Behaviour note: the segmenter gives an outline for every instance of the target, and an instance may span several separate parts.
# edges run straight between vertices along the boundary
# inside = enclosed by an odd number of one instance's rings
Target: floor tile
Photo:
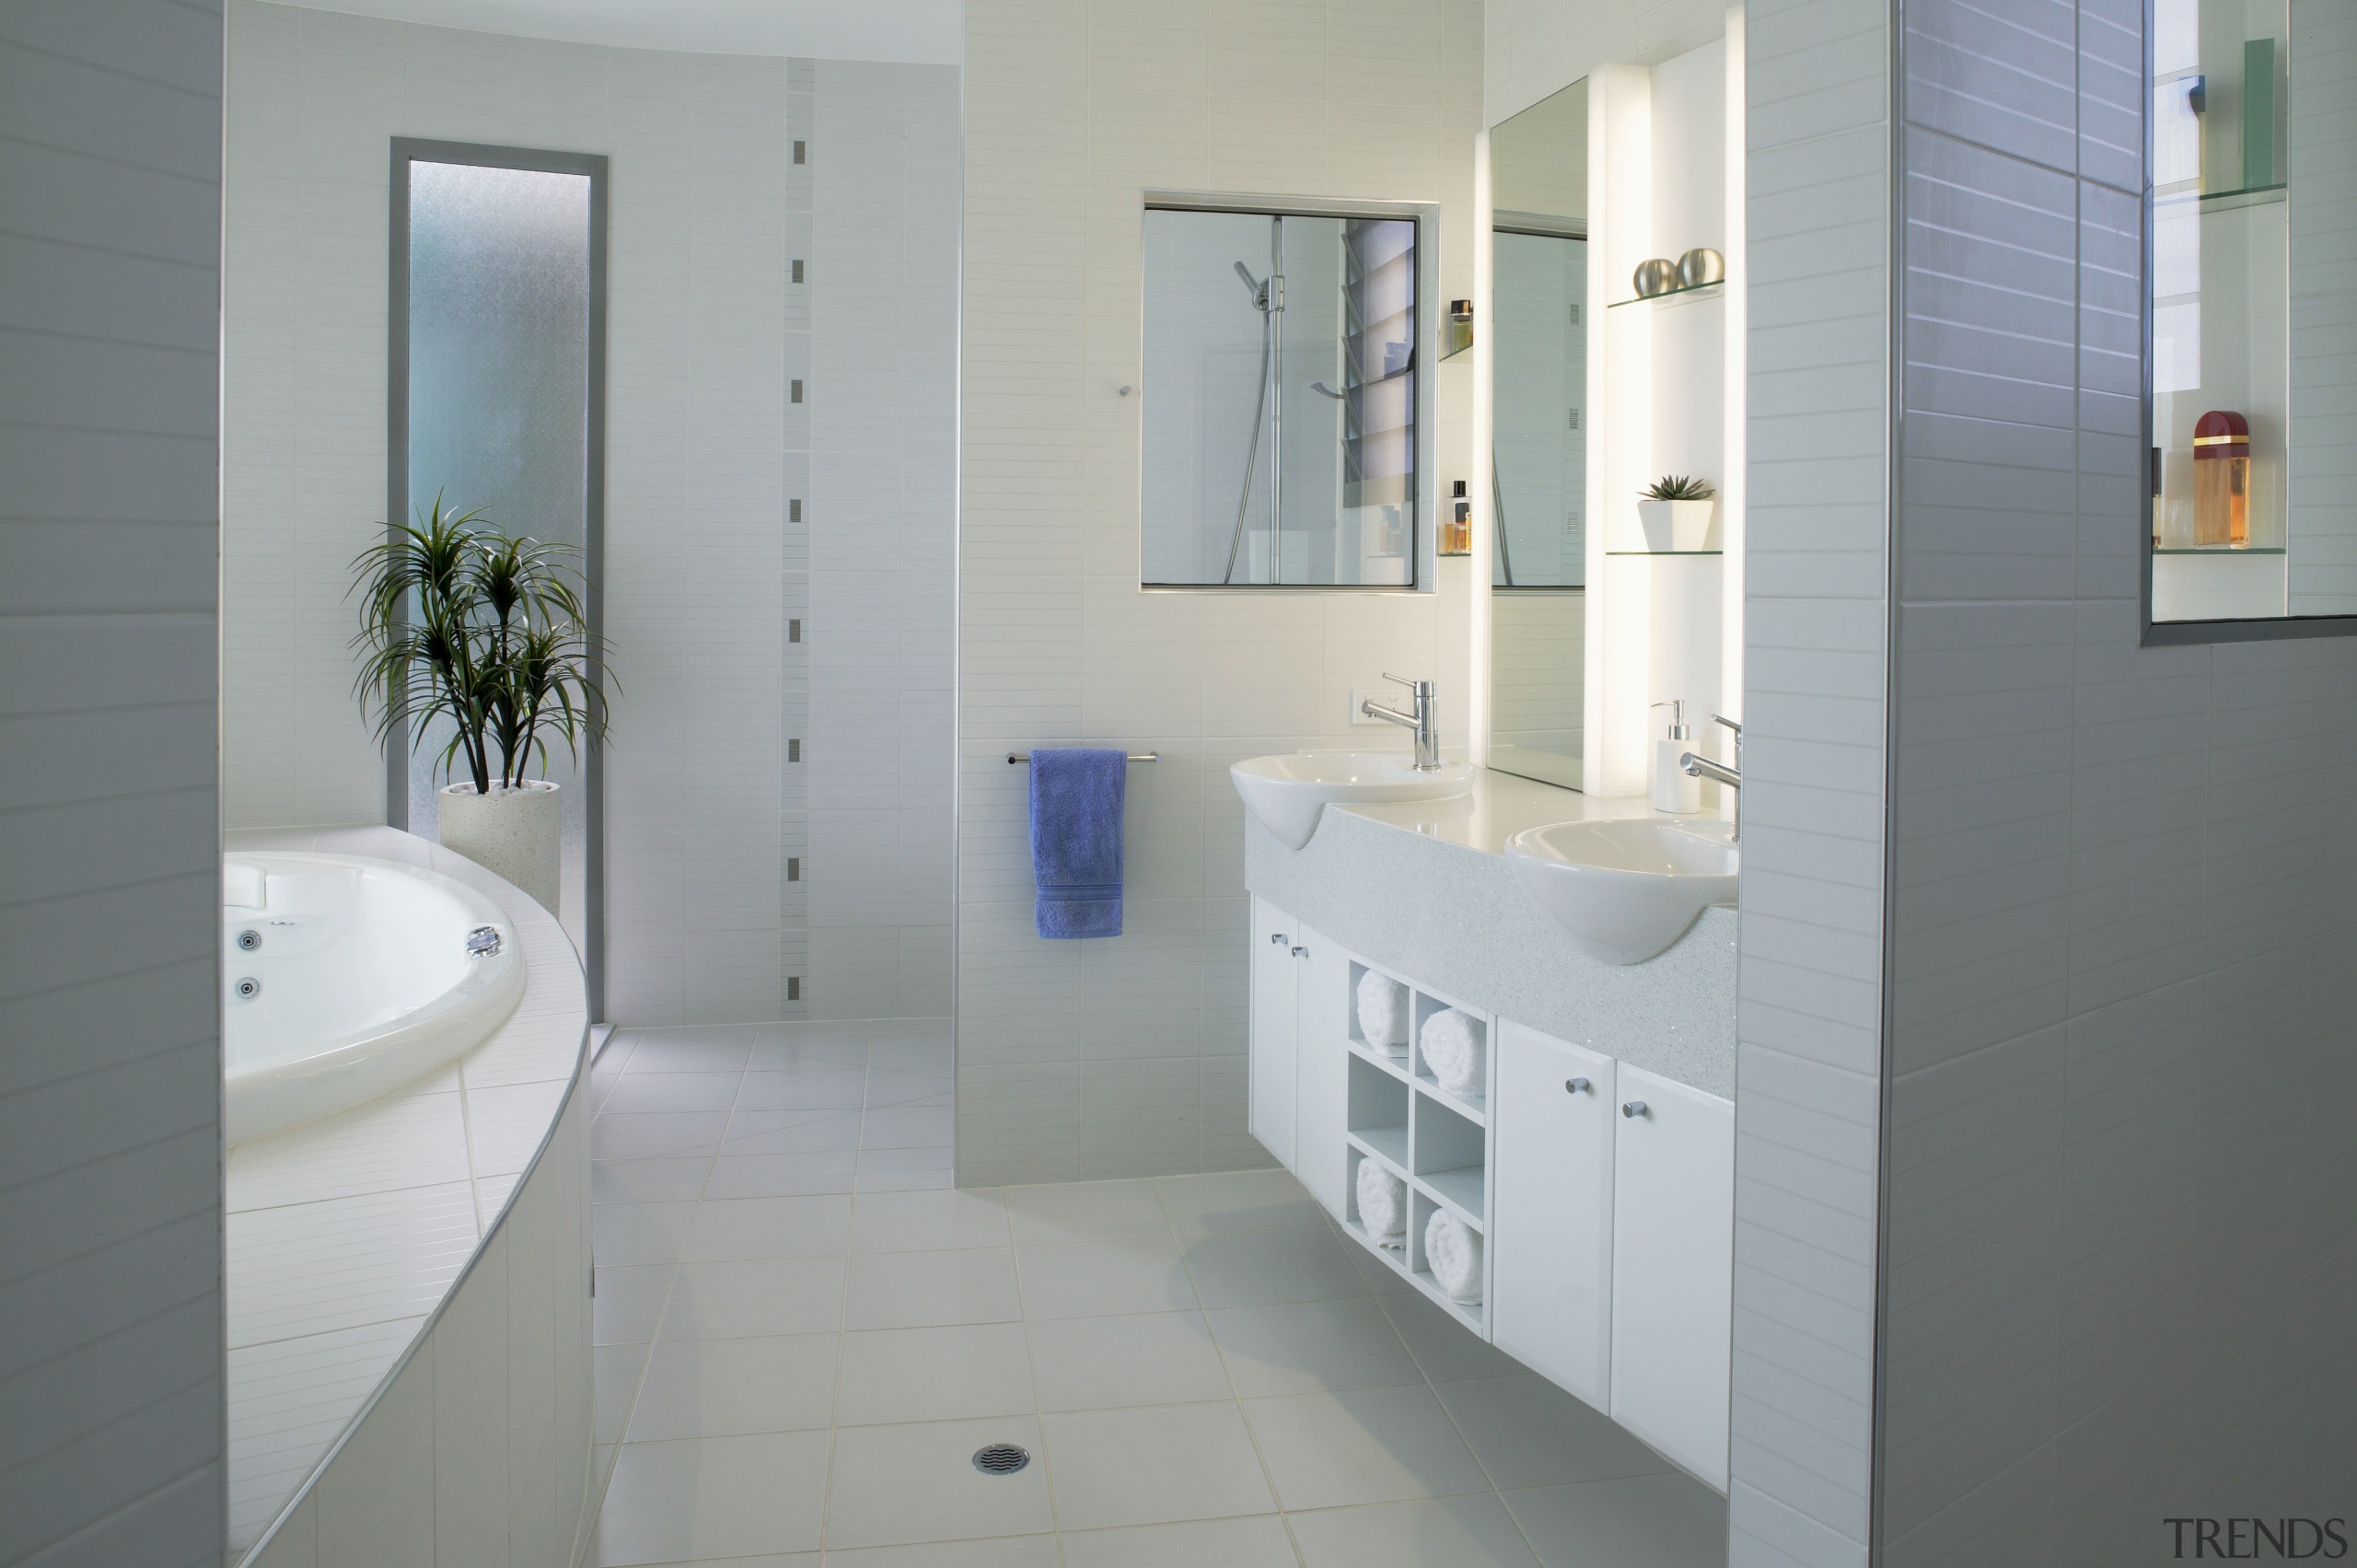
[[[864,1024],[821,1027],[812,1031],[786,1037],[770,1036],[754,1040],[748,1068],[752,1072],[817,1070],[865,1065],[869,1047]]]
[[[666,1342],[834,1331],[841,1326],[845,1269],[841,1258],[816,1258],[686,1263],[679,1269],[658,1335]]]
[[[847,1148],[767,1155],[723,1155],[714,1160],[702,1195],[712,1199],[851,1192],[858,1157],[856,1150]]]
[[[886,1424],[1031,1413],[1036,1404],[1023,1328],[1018,1322],[852,1332],[843,1336],[834,1420],[839,1425]]]
[[[643,1203],[607,1203],[593,1206],[593,1254],[598,1263],[608,1266],[660,1264],[677,1261],[680,1246],[694,1225],[700,1205],[691,1202]]]
[[[904,1071],[897,1068],[871,1065],[868,1070],[865,1103],[869,1108],[900,1105],[952,1104],[955,1079],[948,1074]]]
[[[718,1152],[731,1114],[725,1110],[691,1112],[601,1112],[591,1124],[592,1158],[601,1161],[708,1157]]]
[[[743,1074],[736,1072],[648,1072],[625,1074],[604,1101],[602,1109],[605,1114],[644,1112],[703,1112],[729,1110],[736,1100]]]
[[[823,1428],[831,1424],[838,1335],[823,1334],[671,1342],[655,1347],[624,1438],[629,1442]]]
[[[837,1066],[781,1072],[751,1072],[745,1074],[734,1106],[740,1109],[858,1109],[865,1102],[867,1074],[865,1067]]]
[[[1016,1443],[1039,1452],[1037,1418],[1026,1416],[976,1421],[838,1428],[826,1516],[826,1545],[833,1549],[1043,1533],[1052,1527],[1046,1467],[1037,1461],[1013,1475],[985,1475],[970,1462],[974,1451],[992,1443]]]
[[[1016,1321],[1022,1314],[1010,1249],[861,1255],[851,1259],[843,1324],[848,1330]]]
[[[1585,1401],[1534,1374],[1441,1384],[1435,1388],[1446,1409],[1500,1490],[1663,1473],[1672,1468],[1644,1444]]]
[[[594,1343],[642,1343],[653,1341],[675,1271],[671,1265],[601,1266],[595,1268],[592,1305]]]
[[[1062,1537],[1063,1568],[1296,1568],[1297,1561],[1283,1518],[1272,1514],[1243,1517],[1067,1533]]]
[[[1325,1212],[1293,1175],[1282,1168],[1158,1179],[1155,1184],[1174,1231],[1184,1240],[1197,1237],[1247,1231],[1297,1228],[1324,1222]]]
[[[1367,1296],[1366,1287],[1342,1251],[1344,1244],[1322,1225],[1315,1229],[1262,1230],[1203,1237],[1185,1244],[1185,1263],[1204,1307],[1213,1308]]]
[[[1228,1308],[1209,1314],[1209,1323],[1239,1397],[1251,1397],[1421,1383],[1423,1376],[1377,1303],[1371,1297]]]
[[[1234,1393],[1211,1334],[1200,1312],[1182,1312],[1035,1320],[1027,1325],[1033,1374],[1042,1411],[1072,1411],[1231,1399]]]
[[[844,1249],[849,1225],[850,1199],[842,1195],[813,1195],[702,1202],[694,1225],[681,1245],[681,1261],[711,1261],[838,1254]]]
[[[865,1114],[862,1148],[898,1148],[947,1145],[954,1140],[954,1109],[948,1106],[901,1106],[871,1107]]]
[[[1583,1568],[1605,1562],[1615,1568],[1719,1568],[1726,1562],[1726,1501],[1701,1483],[1681,1473],[1507,1492],[1504,1498],[1546,1568]]]
[[[956,1186],[954,1167],[944,1165],[937,1167],[866,1169],[853,1179],[856,1191],[864,1192],[888,1192],[949,1190]]]
[[[1429,1380],[1436,1383],[1492,1376],[1525,1375],[1529,1369],[1480,1338],[1455,1317],[1420,1293],[1381,1297],[1381,1306]]]
[[[638,1032],[623,1070],[625,1075],[668,1073],[740,1073],[745,1070],[751,1049],[750,1040],[720,1031],[675,1030]]]
[[[1308,1568],[1425,1568],[1435,1563],[1453,1568],[1537,1568],[1537,1562],[1512,1516],[1492,1493],[1296,1513],[1288,1517]],[[1592,1568],[1626,1568],[1620,1557],[1594,1558]]]
[[[598,1203],[694,1201],[704,1195],[705,1183],[714,1163],[708,1156],[682,1158],[594,1162],[591,1167],[592,1200]]]
[[[1489,1491],[1489,1481],[1428,1388],[1414,1386],[1301,1395],[1244,1401],[1245,1410],[1283,1505],[1288,1509],[1317,1508]]]
[[[1042,1417],[1058,1524],[1068,1531],[1272,1512],[1276,1507],[1251,1439],[1234,1401],[1062,1413]]]
[[[1181,1310],[1199,1305],[1176,1243],[1166,1237],[1143,1236],[1130,1238],[1022,1248],[1016,1253],[1022,1276],[1025,1315],[1037,1318]]]
[[[624,1444],[620,1450],[598,1525],[597,1561],[606,1568],[814,1550],[819,1544],[829,1438],[823,1431]]]
[[[1376,1295],[1415,1295],[1417,1289],[1407,1278],[1374,1251],[1353,1238],[1344,1237],[1344,1251],[1370,1292]]]
[[[1060,1568],[1056,1536],[1043,1534],[932,1543],[829,1551],[824,1557],[828,1568]]]
[[[725,1155],[794,1154],[822,1150],[857,1149],[861,1138],[863,1113],[855,1110],[796,1109],[739,1110],[731,1113],[726,1137],[715,1151]]]
[[[1016,1245],[1028,1246],[1167,1235],[1168,1223],[1154,1182],[1147,1180],[1108,1181],[1013,1187],[1004,1190],[1004,1201]]]
[[[853,1252],[892,1252],[1008,1246],[1008,1229],[1001,1198],[994,1190],[950,1190],[862,1193],[853,1202],[850,1249]]]

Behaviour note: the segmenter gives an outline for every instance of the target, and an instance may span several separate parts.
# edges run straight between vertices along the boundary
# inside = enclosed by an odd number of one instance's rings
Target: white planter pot
[[[478,795],[471,782],[448,784],[438,793],[439,839],[445,846],[488,869],[525,892],[553,915],[558,911],[561,885],[562,841],[559,785],[550,781],[528,781],[520,787],[505,790],[496,786],[489,796]]]
[[[1710,499],[1669,501],[1639,499],[1638,507],[1641,527],[1648,552],[1700,552],[1713,548],[1709,541],[1715,511],[1715,498]]]

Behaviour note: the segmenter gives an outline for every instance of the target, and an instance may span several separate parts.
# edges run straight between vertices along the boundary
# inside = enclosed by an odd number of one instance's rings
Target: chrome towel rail
[[[1155,762],[1160,760],[1157,752],[1149,751],[1143,753],[1128,753],[1127,760],[1131,762]],[[1028,763],[1031,759],[1028,752],[1009,752],[1006,759],[1009,764]]]

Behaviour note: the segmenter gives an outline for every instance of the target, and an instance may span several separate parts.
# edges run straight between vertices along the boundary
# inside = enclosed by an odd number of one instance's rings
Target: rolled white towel
[[[1482,1295],[1482,1237],[1448,1211],[1435,1209],[1427,1225],[1424,1239],[1425,1257],[1434,1279],[1452,1300],[1470,1305],[1480,1302]]]
[[[1361,1034],[1367,1044],[1391,1052],[1403,1051],[1409,1042],[1410,1002],[1407,987],[1370,970],[1364,973],[1358,984],[1356,1001]]]
[[[1397,1247],[1404,1243],[1407,1221],[1407,1195],[1404,1182],[1373,1159],[1363,1159],[1357,1174],[1357,1197],[1359,1215],[1364,1229],[1381,1244]]]
[[[1481,1028],[1473,1017],[1456,1008],[1446,1008],[1430,1015],[1421,1029],[1420,1045],[1424,1063],[1441,1086],[1457,1095],[1480,1094],[1484,1082]]]

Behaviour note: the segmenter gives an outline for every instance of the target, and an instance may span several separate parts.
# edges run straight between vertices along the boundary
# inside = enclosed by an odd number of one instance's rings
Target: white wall
[[[962,1182],[1056,1179],[1267,1164],[1244,1130],[1245,935],[1241,811],[1225,772],[1231,761],[1327,739],[1400,744],[1395,733],[1346,727],[1349,693],[1389,670],[1440,679],[1445,742],[1461,755],[1468,726],[1469,562],[1444,563],[1438,595],[1141,593],[1138,587],[1140,403],[1115,391],[1140,379],[1141,209],[1146,189],[1441,203],[1439,296],[1471,294],[1473,139],[1480,119],[1477,11],[1470,0],[1427,0],[1376,17],[1339,2],[1303,14],[1188,1],[1145,7],[1069,0],[983,0],[969,8],[959,822],[958,1171]],[[1034,935],[1023,770],[1006,765],[1007,750],[1074,740],[1161,751],[1164,761],[1132,769],[1124,936],[1049,944]],[[1439,482],[1467,475],[1470,366],[1439,366]]]
[[[625,1022],[703,1022],[946,1008],[946,879],[910,880],[900,847],[947,842],[946,610],[953,531],[950,312],[954,310],[956,80],[952,70],[622,50],[447,29],[238,0],[231,17],[225,452],[225,814],[234,828],[382,820],[382,766],[351,698],[349,563],[383,517],[386,168],[394,134],[601,153],[610,157],[605,621],[621,684],[607,770],[607,1016]]]
[[[2357,1460],[2357,1351],[2347,1330],[2357,1222],[2357,1061],[2349,1051],[2357,989],[2348,886],[2357,847],[2345,802],[2357,754],[2357,644],[2339,639],[2151,648],[2138,646],[2143,449],[2138,423],[2142,9],[2084,0],[1989,45],[1981,6],[1910,0],[1905,129],[1904,411],[1897,526],[1889,1121],[1882,1560],[1888,1563],[2166,1562],[2175,1551],[2165,1516],[2343,1516]],[[2292,47],[2327,60],[2351,38],[2344,6],[2310,6]]]
[[[1586,75],[1605,62],[1650,66],[1694,49],[1724,33],[1726,0],[1488,0],[1483,12],[1484,124],[1493,126]]]
[[[215,682],[220,17],[203,5],[112,0],[0,10],[0,1557],[13,1563],[201,1565],[222,1561],[224,1504],[217,815]]]

